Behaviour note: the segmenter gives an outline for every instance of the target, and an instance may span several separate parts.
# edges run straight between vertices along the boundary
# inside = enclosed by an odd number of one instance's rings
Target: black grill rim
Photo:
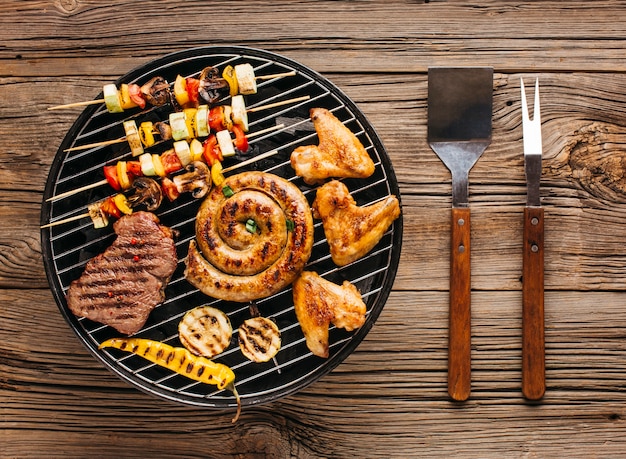
[[[209,46],[192,48],[168,54],[138,67],[119,78],[116,83],[137,81],[148,73],[154,73],[167,66],[171,66],[178,62],[203,56],[232,55],[238,58],[253,57],[281,64],[311,78],[316,82],[330,89],[332,95],[340,101],[362,126],[380,160],[390,194],[395,194],[401,203],[401,195],[393,167],[384,147],[375,130],[353,101],[332,83],[315,71],[279,54],[254,48]],[[81,323],[67,308],[62,286],[58,276],[52,247],[53,239],[51,229],[41,229],[41,236],[43,260],[48,281],[59,310],[79,339],[92,355],[117,376],[143,392],[174,402],[217,409],[232,408],[236,406],[233,396],[216,391],[204,397],[194,398],[156,386],[138,375],[124,369],[119,363],[123,358],[115,359],[107,352],[99,351],[97,342],[86,331]],[[403,219],[402,215],[394,223],[390,232],[391,248],[384,250],[386,257],[386,272],[383,283],[373,293],[378,296],[368,313],[366,324],[348,337],[339,352],[333,353],[314,370],[285,387],[267,394],[248,396],[242,395],[242,405],[247,406],[270,402],[299,391],[333,370],[350,355],[371,329],[379,316],[391,291],[398,267],[402,243]],[[48,223],[52,214],[52,203],[45,201],[54,195],[55,184],[66,155],[64,151],[76,139],[84,125],[100,110],[101,106],[92,105],[84,109],[70,129],[59,147],[49,173],[44,192],[40,221],[42,225]],[[207,304],[211,301],[207,296]]]

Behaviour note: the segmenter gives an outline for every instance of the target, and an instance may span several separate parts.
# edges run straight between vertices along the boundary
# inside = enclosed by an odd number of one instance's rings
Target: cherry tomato
[[[129,95],[132,101],[136,104],[142,109],[146,107],[146,102],[141,92],[140,86],[136,84],[129,84],[128,87],[129,91]]]

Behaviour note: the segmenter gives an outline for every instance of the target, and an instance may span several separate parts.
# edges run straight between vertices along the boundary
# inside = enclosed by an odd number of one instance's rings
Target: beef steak
[[[132,335],[142,328],[152,310],[164,300],[164,290],[178,263],[178,259],[171,229],[160,224],[156,215],[148,212],[138,212],[124,216],[114,223],[113,228],[118,237],[105,251],[88,262],[81,277],[71,283],[66,296],[69,309],[77,316],[86,318],[112,327],[123,334]]]

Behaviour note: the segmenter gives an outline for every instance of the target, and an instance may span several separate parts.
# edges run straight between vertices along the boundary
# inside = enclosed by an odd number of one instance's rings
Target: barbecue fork
[[[527,184],[527,203],[524,212],[523,274],[522,341],[522,393],[527,400],[537,400],[542,398],[545,392],[545,353],[544,330],[544,211],[540,202],[540,182],[542,166],[542,144],[538,78],[535,85],[534,110],[532,121],[529,116],[524,85],[521,80],[521,96],[525,169]]]

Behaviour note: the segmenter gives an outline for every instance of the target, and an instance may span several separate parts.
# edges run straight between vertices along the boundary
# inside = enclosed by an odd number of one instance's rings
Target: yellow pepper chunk
[[[128,205],[128,201],[125,195],[120,193],[119,193],[113,197],[115,204],[120,211],[125,214],[129,215],[133,212],[132,208]]]

